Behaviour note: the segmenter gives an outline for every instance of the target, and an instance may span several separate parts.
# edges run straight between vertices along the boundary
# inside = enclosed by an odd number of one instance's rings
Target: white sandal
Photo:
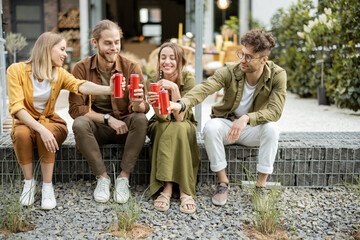
[[[180,210],[181,212],[190,214],[195,212],[196,210],[196,204],[194,198],[192,196],[188,195],[189,196],[184,196],[180,197],[181,204],[180,206]],[[192,205],[195,207],[192,209],[185,209],[184,206],[186,205]]]
[[[163,192],[160,192],[160,194],[154,202],[154,207],[156,209],[160,211],[167,211],[169,209],[170,205],[170,201],[171,195],[169,195]],[[165,203],[165,206],[163,207],[157,207],[155,204],[156,203]],[[166,199],[161,199],[161,198],[165,198]]]

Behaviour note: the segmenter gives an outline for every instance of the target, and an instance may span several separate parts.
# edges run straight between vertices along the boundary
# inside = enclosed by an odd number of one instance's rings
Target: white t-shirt
[[[36,79],[35,80],[32,73],[31,76],[31,77],[33,85],[33,104],[36,110],[42,114],[45,109],[47,104],[50,97],[51,91],[51,84],[49,81],[45,80],[44,80],[40,82]]]
[[[240,118],[242,115],[247,114],[251,106],[253,101],[253,97],[257,84],[254,86],[249,85],[247,81],[245,79],[245,81],[242,98],[238,107],[234,112],[236,116],[236,118]]]

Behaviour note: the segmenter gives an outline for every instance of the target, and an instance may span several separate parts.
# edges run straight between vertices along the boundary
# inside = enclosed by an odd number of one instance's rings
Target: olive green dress
[[[148,134],[151,141],[150,153],[151,165],[150,188],[150,194],[154,199],[162,190],[165,182],[171,182],[175,183],[173,189],[174,196],[178,196],[179,192],[178,185],[187,194],[195,198],[195,188],[198,168],[200,161],[200,151],[196,137],[196,128],[197,122],[194,117],[193,113],[191,109],[187,109],[184,118],[182,122],[177,122],[172,114],[168,115],[167,119],[158,118],[155,114],[149,121]],[[182,80],[179,91],[183,97],[189,90],[195,86],[195,80],[193,75],[189,72],[184,72],[182,76]],[[147,89],[150,89],[150,83],[157,82],[158,78],[150,76],[147,82]]]

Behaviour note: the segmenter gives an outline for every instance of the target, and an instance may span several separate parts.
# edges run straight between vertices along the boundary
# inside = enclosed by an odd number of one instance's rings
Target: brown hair
[[[186,63],[185,55],[184,53],[184,49],[179,45],[175,43],[170,42],[166,42],[161,45],[159,50],[158,57],[157,67],[158,71],[158,78],[160,78],[160,58],[161,52],[164,48],[168,47],[172,49],[174,52],[175,58],[177,65],[177,70],[176,68],[177,73],[177,77],[176,82],[178,86],[180,86],[182,77],[182,72],[184,67]]]
[[[272,49],[275,45],[275,41],[273,37],[272,33],[267,33],[262,29],[252,29],[244,34],[241,38],[241,44],[245,46],[246,48],[249,44],[252,48],[253,46],[253,50],[256,54],[258,52],[266,52],[266,55],[269,55]]]
[[[58,68],[53,68],[52,64],[51,55],[51,51],[54,46],[60,42],[66,39],[61,35],[56,33],[50,32],[45,32],[39,36],[39,37],[36,41],[32,50],[30,58],[25,62],[31,64],[32,64],[32,70],[34,78],[46,80],[51,81],[57,81],[57,71],[54,71]]]
[[[101,35],[102,31],[110,29],[114,29],[113,28],[118,30],[121,38],[123,37],[123,33],[120,27],[115,23],[109,20],[105,19],[106,20],[102,20],[96,24],[94,28],[92,33],[92,37],[98,42],[101,37]]]

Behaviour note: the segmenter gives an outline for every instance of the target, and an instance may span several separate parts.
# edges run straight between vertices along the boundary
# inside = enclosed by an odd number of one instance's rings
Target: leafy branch
[[[28,43],[26,40],[27,39],[20,34],[22,33],[9,33],[6,37],[6,49],[12,54],[14,58],[14,62],[16,62],[16,56],[17,52],[19,52],[25,47],[29,44]]]

